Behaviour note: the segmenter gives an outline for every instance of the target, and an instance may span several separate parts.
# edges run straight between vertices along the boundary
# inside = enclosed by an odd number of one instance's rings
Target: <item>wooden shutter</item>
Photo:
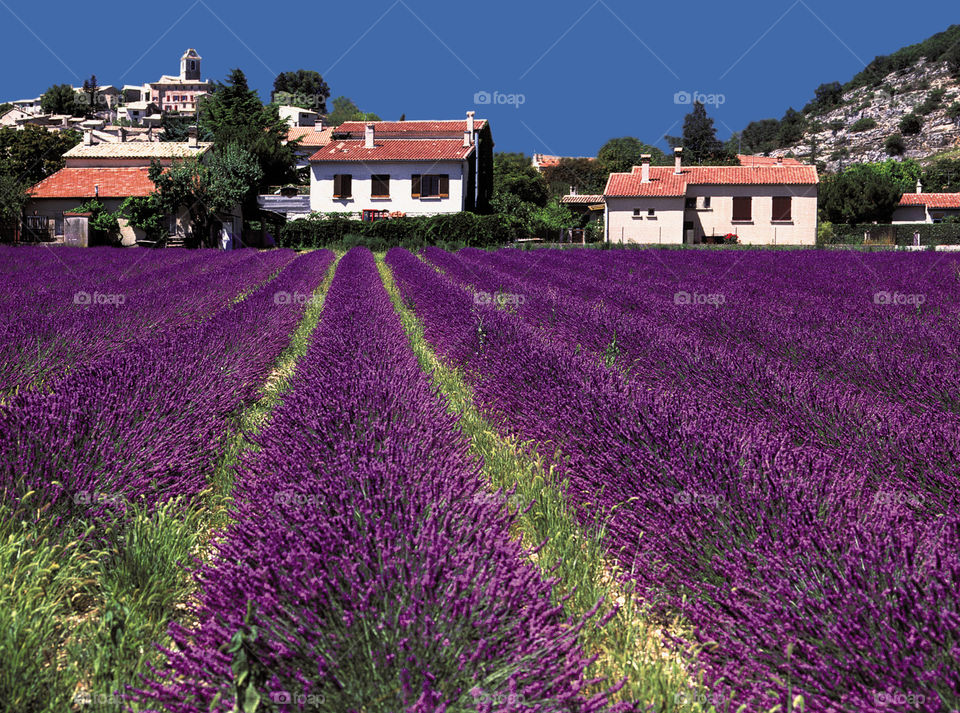
[[[733,210],[732,221],[752,221],[752,197],[733,197]]]
[[[389,197],[390,193],[389,185],[390,177],[388,174],[375,174],[371,176],[371,197]]]
[[[342,197],[348,198],[352,197],[352,174],[343,174],[343,179],[342,183],[343,190]]]
[[[413,174],[411,180],[411,198],[419,198],[421,193],[421,174]]]
[[[773,198],[772,221],[792,221],[792,199],[788,196],[784,197],[777,196]]]
[[[439,174],[439,194],[441,198],[449,198],[449,176],[446,174]]]
[[[337,198],[341,197],[342,193],[342,174],[334,174],[333,198]]]

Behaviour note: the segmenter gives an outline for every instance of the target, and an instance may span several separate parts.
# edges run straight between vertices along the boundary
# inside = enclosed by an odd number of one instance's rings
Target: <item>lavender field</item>
[[[17,248],[0,251],[0,482],[0,711],[336,711],[340,712],[569,711],[945,711],[960,710],[960,261],[943,254],[734,251],[440,251],[263,252],[114,251]]]

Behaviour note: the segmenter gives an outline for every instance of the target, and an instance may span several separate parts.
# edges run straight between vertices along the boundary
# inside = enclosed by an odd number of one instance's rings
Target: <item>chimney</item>
[[[83,146],[93,146],[93,131],[89,129],[84,131],[83,142]]]
[[[127,138],[127,132],[125,127],[121,126],[119,129],[119,141],[122,143],[126,142]]]
[[[466,129],[472,136],[475,130],[475,118],[474,120],[475,112],[473,111],[467,111],[466,114],[467,119],[466,122]]]
[[[472,144],[472,134],[469,130],[465,130],[463,137],[463,147],[470,147]]]
[[[64,127],[69,127],[70,125],[70,117],[66,115],[64,115],[61,121],[61,125]]]
[[[199,149],[198,128],[195,126],[189,126],[188,129],[188,147],[192,149]]]
[[[782,156],[778,156],[777,159],[777,166],[783,166],[783,158]]]
[[[674,149],[675,161],[675,175],[680,175],[682,172],[682,154],[683,150],[681,147],[677,147]]]
[[[650,183],[650,170],[651,154],[643,154],[641,157],[641,183]]]
[[[364,148],[371,149],[375,148],[375,128],[373,123],[367,123],[365,129],[365,141]]]
[[[922,183],[920,178],[918,178],[916,185],[916,193],[918,194],[922,194]]]
[[[322,132],[324,129],[324,116],[318,116],[315,122],[314,127],[315,132]]]

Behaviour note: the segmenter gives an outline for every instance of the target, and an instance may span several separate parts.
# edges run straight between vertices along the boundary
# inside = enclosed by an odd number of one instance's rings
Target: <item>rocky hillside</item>
[[[893,155],[922,159],[960,146],[960,81],[951,75],[947,62],[928,62],[924,60],[908,69],[890,72],[878,86],[860,87],[844,93],[842,102],[834,108],[810,117],[802,139],[793,145],[771,151],[772,156],[791,154],[809,160],[812,153],[830,172],[850,163],[881,161]],[[902,136],[902,144],[893,139],[888,147],[890,136]]]

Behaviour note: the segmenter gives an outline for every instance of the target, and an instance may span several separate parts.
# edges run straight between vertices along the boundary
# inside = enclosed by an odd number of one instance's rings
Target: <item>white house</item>
[[[960,216],[960,193],[922,193],[922,183],[918,180],[915,194],[905,193],[893,213],[892,224],[941,223],[946,217],[955,216]]]
[[[356,122],[348,122],[333,130],[333,139],[310,157],[311,175],[310,207],[313,212],[361,215],[364,210],[386,211],[395,215],[419,216],[472,210],[476,204],[478,162],[477,157],[478,133],[486,122],[474,119],[473,112],[468,112],[467,121],[449,121],[373,122],[362,124],[362,135],[358,135]]]
[[[318,112],[291,105],[280,105],[278,109],[279,116],[291,127],[314,127],[317,121],[320,116]]]
[[[635,166],[631,173],[611,173],[604,191],[606,241],[613,243],[671,244],[692,244],[708,242],[715,237],[736,234],[740,243],[764,244],[812,245],[816,243],[818,179],[816,166],[765,160],[738,166],[682,166],[682,149],[676,149],[674,166],[650,166],[650,156],[643,156],[641,166]]]

